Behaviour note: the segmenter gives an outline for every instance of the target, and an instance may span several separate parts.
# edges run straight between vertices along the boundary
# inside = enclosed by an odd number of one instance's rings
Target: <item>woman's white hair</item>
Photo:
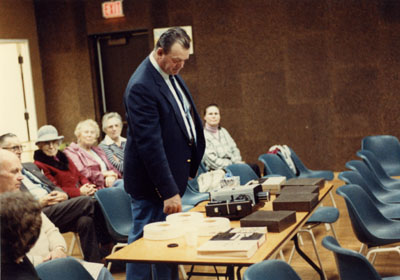
[[[95,121],[91,119],[86,119],[88,120],[81,121],[78,123],[75,129],[74,133],[77,138],[79,138],[80,134],[84,127],[90,127],[94,129],[96,134],[96,138],[98,138],[100,135],[100,130],[98,125]]]
[[[120,115],[116,112],[109,112],[111,113],[106,113],[102,118],[102,129],[105,134],[106,132],[107,124],[109,120],[115,118],[119,120],[120,122],[121,128],[122,126],[122,119]]]

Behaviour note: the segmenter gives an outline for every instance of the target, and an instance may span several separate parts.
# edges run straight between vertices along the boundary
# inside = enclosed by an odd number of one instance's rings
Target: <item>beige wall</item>
[[[36,110],[38,126],[45,124],[47,123],[45,97],[42,76],[42,71],[40,57],[35,15],[34,11],[33,0],[14,1],[10,0],[4,0],[0,2],[0,39],[27,39],[29,43],[30,56],[32,69],[32,75],[36,106]]]

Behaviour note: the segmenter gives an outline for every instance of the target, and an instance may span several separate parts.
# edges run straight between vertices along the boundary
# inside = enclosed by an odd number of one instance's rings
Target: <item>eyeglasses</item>
[[[15,145],[17,146],[7,147],[3,147],[3,149],[10,150],[14,152],[22,152],[24,147],[21,145]]]

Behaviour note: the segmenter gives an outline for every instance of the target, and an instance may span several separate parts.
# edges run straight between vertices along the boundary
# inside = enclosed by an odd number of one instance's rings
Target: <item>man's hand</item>
[[[69,198],[68,197],[67,194],[62,192],[56,191],[52,191],[52,192],[39,199],[39,203],[44,207],[49,205],[53,205],[65,200]]]
[[[43,260],[44,262],[47,261],[59,258],[63,258],[67,257],[66,252],[65,254],[64,248],[60,247],[57,247],[49,253]]]
[[[168,199],[164,200],[164,208],[163,212],[166,214],[171,214],[179,212],[183,211],[182,210],[181,198],[179,194],[176,194],[176,195]]]

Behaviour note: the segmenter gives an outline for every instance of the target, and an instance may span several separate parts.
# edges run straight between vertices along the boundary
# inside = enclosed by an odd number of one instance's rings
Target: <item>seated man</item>
[[[68,199],[67,194],[57,187],[41,173],[40,169],[34,163],[26,163],[22,164],[22,176],[18,177],[16,173],[11,168],[9,159],[2,162],[0,157],[0,182],[7,183],[13,185],[21,184],[21,191],[28,191],[40,202],[47,217],[59,228],[62,233],[71,231],[79,234],[81,244],[85,261],[101,262],[103,258],[108,252],[106,252],[102,255],[99,247],[99,243],[109,245],[111,239],[106,228],[104,218],[100,211],[95,211],[95,201],[90,197],[84,196]],[[20,142],[16,135],[8,133],[0,136],[0,148],[11,151],[21,160],[22,147]]]
[[[54,259],[67,257],[66,252],[66,243],[58,228],[41,212],[41,222],[40,233],[36,242],[26,255],[31,263],[35,266],[46,261]],[[21,166],[20,161],[14,153],[0,149],[0,197],[6,193],[12,193],[19,192],[19,188],[23,179],[21,172],[20,174]],[[114,279],[110,273],[102,264],[98,269],[97,274],[97,280],[109,280]],[[4,180],[9,169],[15,174],[15,175],[13,180]],[[22,192],[28,194],[28,192]],[[83,264],[85,267],[85,262]]]

